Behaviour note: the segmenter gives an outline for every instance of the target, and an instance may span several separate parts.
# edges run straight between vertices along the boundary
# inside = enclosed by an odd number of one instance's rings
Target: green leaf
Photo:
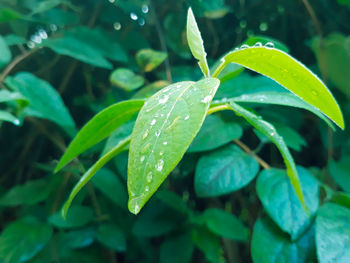
[[[0,68],[1,68],[8,63],[12,59],[12,55],[10,50],[7,44],[6,43],[4,38],[0,35]]]
[[[295,94],[308,103],[317,108],[324,114],[337,124],[340,128],[344,129],[344,122],[342,114],[338,105],[330,92],[322,81],[307,68],[302,64],[284,52],[267,46],[257,47],[242,48],[228,54],[224,57],[222,65],[212,76],[216,76],[225,65],[229,63],[236,63],[261,74],[271,78],[281,85]]]
[[[132,100],[128,101],[120,102],[110,106],[94,116],[78,133],[68,147],[66,151],[60,160],[55,170],[55,172],[59,171],[63,167],[72,160],[80,154],[97,143],[109,136],[113,131],[117,129],[123,124],[129,120],[140,110],[144,103],[144,101],[140,100]]]
[[[249,236],[249,231],[237,217],[232,214],[220,209],[210,208],[205,210],[203,214],[199,216],[199,222],[205,223],[209,230],[216,234],[225,238],[229,238],[237,241],[248,242]]]
[[[116,130],[110,134],[107,140],[104,148],[101,154],[101,157],[113,148],[121,141],[123,140],[131,134],[135,123],[135,119],[133,117],[132,119],[122,125]],[[127,166],[128,165],[124,166],[127,167]]]
[[[182,82],[171,85],[163,89],[148,99],[138,116],[132,135],[129,154],[128,173],[129,209],[131,212],[137,214],[144,205],[179,162],[202,125],[210,104],[219,84],[219,79],[208,78],[197,82]]]
[[[65,219],[67,212],[74,198],[79,192],[82,188],[82,187],[86,185],[96,173],[99,170],[111,159],[118,154],[124,151],[126,146],[128,145],[130,141],[130,137],[127,137],[122,141],[116,145],[116,146],[103,156],[87,171],[84,174],[80,179],[73,189],[69,196],[67,201],[64,204],[62,210],[62,215]]]
[[[191,236],[187,233],[171,237],[167,237],[163,243],[161,244],[160,251],[160,263],[187,263],[191,262],[194,246]]]
[[[229,6],[225,5],[225,0],[208,0],[204,1],[200,0],[189,0],[190,4],[198,15],[204,17],[206,17],[212,19],[216,19],[224,17],[227,13],[231,11],[231,9]]]
[[[58,228],[72,228],[81,227],[87,224],[93,220],[94,215],[92,209],[89,207],[75,205],[77,206],[72,206],[72,207],[66,217],[67,218],[63,218],[60,212],[58,212],[50,216],[48,220],[52,225]]]
[[[3,23],[8,22],[13,20],[22,19],[23,17],[24,16],[15,10],[10,8],[1,8],[0,11],[0,23]]]
[[[226,121],[219,117],[215,115],[209,115],[205,120],[202,127],[192,143],[189,147],[188,152],[196,152],[212,150],[219,147],[224,145],[235,139],[241,138],[243,132],[242,128],[238,124],[234,122],[230,122]]]
[[[47,0],[45,1],[40,2],[35,6],[36,7],[32,9],[32,13],[29,15],[33,15],[39,13],[45,12],[61,4],[62,3],[67,2],[63,0]]]
[[[343,156],[337,163],[333,160],[330,161],[329,166],[329,170],[330,174],[339,186],[345,191],[349,193],[350,193],[350,156]]]
[[[234,145],[228,145],[200,158],[197,164],[194,182],[195,191],[198,196],[202,197],[221,196],[219,195],[227,194],[242,188],[251,182],[257,174],[259,170],[259,166],[256,160],[251,156],[241,150],[241,149]]]
[[[214,263],[225,263],[224,252],[220,244],[220,242],[217,236],[207,229],[203,227],[203,228],[192,229],[192,237],[193,241],[198,248],[204,253],[205,257],[209,262]]]
[[[18,92],[26,98],[27,98],[30,104],[27,110],[27,114],[41,118],[49,119],[59,125],[63,128],[69,133],[75,132],[75,124],[68,110],[58,92],[47,82],[27,72],[21,72],[12,77],[7,77],[5,81],[6,84],[13,89]]]
[[[108,69],[112,69],[112,64],[106,60],[100,52],[96,50],[91,46],[80,40],[71,36],[57,38],[53,39],[49,39],[43,42],[42,45],[51,49],[55,52],[62,55],[66,55],[86,63],[90,64],[94,66]]]
[[[4,39],[7,45],[9,46],[21,44],[25,44],[26,43],[26,39],[20,36],[13,34],[9,34],[5,36]]]
[[[246,103],[270,104],[276,105],[287,106],[308,110],[313,113],[326,122],[329,126],[333,127],[332,123],[330,122],[328,118],[323,115],[318,109],[307,103],[292,93],[282,92],[264,91],[266,92],[262,92],[247,94],[237,97],[230,99],[235,102]]]
[[[53,189],[56,179],[49,181],[46,179],[39,179],[35,180],[29,181],[22,185],[17,185],[12,188],[0,198],[0,205],[5,206],[11,206],[9,207],[20,205],[33,205],[40,202],[45,200],[49,195]]]
[[[0,110],[0,121],[5,121],[10,122],[15,125],[20,125],[21,123],[21,121],[10,113],[9,112]]]
[[[291,235],[292,240],[295,240],[308,228],[312,221],[312,216],[317,210],[319,206],[319,188],[317,180],[302,167],[298,167],[298,171],[305,199],[306,205],[309,209],[311,214],[307,214],[300,203],[287,175],[283,170],[273,169],[264,170],[258,177],[256,187],[258,196],[267,212],[270,216],[278,225],[281,229]]]
[[[7,90],[1,90],[0,93],[0,102],[5,102],[15,100],[22,100],[27,101],[27,99],[19,93],[17,92],[11,92]]]
[[[112,224],[103,224],[98,227],[96,237],[99,242],[109,248],[116,251],[121,252],[126,250],[126,240],[121,228],[116,225]]]
[[[307,212],[307,208],[304,199],[297,170],[295,165],[294,160],[289,151],[283,139],[277,132],[273,125],[268,122],[264,121],[261,117],[249,111],[235,103],[231,102],[230,106],[235,113],[239,116],[242,116],[247,121],[255,128],[262,133],[272,141],[276,146],[280,152],[282,156],[286,166],[287,170],[287,174],[290,179],[292,185],[303,207]]]
[[[318,212],[316,219],[316,240],[317,252],[318,258],[320,263],[337,262],[347,262],[350,257],[350,210],[344,207],[331,203],[327,203],[321,207],[321,208]]]
[[[41,251],[51,238],[53,231],[49,225],[42,223],[31,217],[27,217],[16,221],[11,224],[5,228],[1,234],[0,239],[0,258],[1,262],[6,263],[13,263],[24,262],[29,260],[35,256],[39,251]]]
[[[126,187],[121,181],[116,174],[115,174],[110,170],[106,168],[101,168],[91,180],[95,187],[101,191],[102,193],[116,204],[121,207],[126,209],[127,207],[127,194]]]
[[[274,263],[278,262],[301,263],[316,262],[314,254],[314,227],[310,228],[301,238],[294,242],[289,239],[287,235],[280,231],[276,225],[271,220],[265,219],[258,219],[254,227],[251,248],[251,254],[254,263]]]
[[[83,228],[83,229],[68,231],[70,232],[60,232],[62,233],[60,237],[61,239],[62,244],[64,247],[68,247],[72,249],[77,249],[86,247],[92,244],[95,238],[96,233],[94,229],[90,228]]]
[[[196,22],[191,8],[188,9],[187,20],[187,24],[186,28],[188,45],[189,45],[192,55],[199,61],[198,63],[205,77],[207,77],[210,75],[209,70],[208,63],[207,65],[206,55],[207,55],[204,49],[203,42],[201,35]]]
[[[135,74],[134,72],[126,68],[118,68],[111,73],[110,78],[111,83],[129,92],[135,90],[139,88],[143,85],[145,81],[143,77]]]
[[[265,45],[267,44],[270,45],[270,46],[283,51],[287,53],[289,53],[289,49],[286,45],[279,41],[273,38],[265,36],[259,35],[251,35],[253,36],[249,36],[247,40],[243,43],[251,46],[252,46],[258,43],[262,43],[260,44]]]
[[[136,56],[136,60],[139,66],[143,71],[148,72],[152,71],[154,69],[160,65],[167,57],[167,53],[153,50],[151,49],[142,49],[137,52]]]

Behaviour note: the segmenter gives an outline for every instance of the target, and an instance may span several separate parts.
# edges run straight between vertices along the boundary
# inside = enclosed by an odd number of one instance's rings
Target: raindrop
[[[256,42],[254,45],[254,47],[262,47],[262,43],[260,42]]]
[[[114,0],[109,0],[110,3],[114,3],[116,1]]]
[[[164,163],[163,159],[160,159],[157,164],[156,167],[157,171],[160,171],[158,172],[162,171],[164,164]]]
[[[223,56],[220,60],[221,63],[224,63],[225,62],[225,58]]]
[[[162,114],[160,114],[161,117],[165,117],[164,116],[163,112]]]
[[[145,192],[148,192],[149,191],[149,187],[147,185],[145,188]]]
[[[167,102],[169,97],[170,96],[166,95],[161,99],[159,99],[159,104],[163,104]]]
[[[156,123],[156,119],[153,119],[151,122],[151,126],[152,126]]]
[[[135,204],[134,211],[135,215],[136,214],[139,212],[139,208],[140,209],[138,204]]]
[[[142,7],[142,12],[145,13],[145,14],[149,12],[149,8],[148,5],[144,4]]]
[[[246,28],[247,24],[248,23],[244,20],[241,20],[240,23],[240,28]]]
[[[145,133],[144,133],[142,138],[144,139],[148,136],[149,132],[149,131],[150,130],[146,129]]]
[[[161,156],[165,153],[162,151],[158,153],[160,154],[159,155]]]
[[[20,123],[21,122],[17,119],[16,119],[12,122],[16,125],[19,125]]]
[[[260,31],[264,31],[263,32],[268,30],[268,23],[264,22],[262,22],[259,27]]]
[[[188,115],[186,115],[184,119],[185,120],[187,120],[191,117]]]
[[[27,47],[31,49],[35,47],[35,43],[33,41],[30,41],[27,43]]]
[[[113,28],[116,30],[120,30],[121,28],[121,23],[117,22],[116,21],[113,25]]]
[[[41,28],[38,32],[39,36],[43,39],[47,39],[48,36],[46,31],[42,29]]]
[[[56,26],[58,25],[52,24],[51,23],[49,27],[52,32],[53,32],[57,31],[58,27]]]
[[[149,172],[146,179],[149,184],[152,180],[153,176],[152,172]]]
[[[268,42],[263,46],[268,49],[273,49],[274,47],[274,43],[270,42]]]
[[[249,48],[250,46],[246,44],[242,44],[244,45],[241,45],[240,49],[242,50],[243,49]]]
[[[140,159],[140,161],[142,164],[145,159],[145,156],[143,154]]]
[[[166,140],[164,143],[163,141],[163,145],[167,145],[167,144]]]
[[[42,40],[40,36],[35,34],[36,35],[31,36],[30,40],[33,42],[38,43],[36,44],[40,44],[42,41]]]
[[[212,96],[208,95],[209,96],[204,97],[201,102],[204,103],[208,103],[212,98]]]
[[[145,24],[145,19],[144,18],[140,18],[138,21],[138,22],[140,26],[144,26]]]
[[[130,18],[135,21],[139,18],[138,17],[135,13],[131,12],[130,14]]]
[[[158,129],[155,133],[155,136],[158,137],[159,137],[159,136],[161,133],[160,129],[159,131]]]

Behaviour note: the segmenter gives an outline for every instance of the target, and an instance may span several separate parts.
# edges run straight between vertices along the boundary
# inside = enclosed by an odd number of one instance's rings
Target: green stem
[[[207,113],[207,115],[209,115],[219,111],[226,110],[232,110],[230,106],[226,104],[222,104],[220,105],[214,106],[210,108],[209,109]]]

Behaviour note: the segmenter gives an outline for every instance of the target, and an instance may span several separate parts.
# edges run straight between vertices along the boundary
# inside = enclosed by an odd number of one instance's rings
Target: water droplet
[[[142,164],[145,159],[145,156],[143,154],[140,159],[140,161]]]
[[[42,40],[40,36],[36,34],[32,36],[31,36],[30,40],[33,42],[37,43],[38,44],[42,43]]]
[[[31,49],[35,47],[35,43],[31,41],[30,40],[27,44],[27,47]]]
[[[148,192],[149,191],[149,187],[147,185],[145,188],[145,192]]]
[[[275,47],[274,44],[275,43],[269,42],[268,42],[263,46],[267,49],[273,49]]]
[[[240,28],[243,28],[241,29],[246,28],[247,24],[247,21],[245,20],[241,20],[240,23]]]
[[[150,130],[146,129],[145,133],[144,133],[142,138],[144,139],[148,136],[149,132],[149,131]]]
[[[116,1],[114,0],[109,0],[110,3],[114,3]]]
[[[152,126],[156,123],[156,119],[153,119],[151,122],[151,126]]]
[[[134,211],[135,215],[136,214],[138,213],[140,209],[138,204],[135,204]]]
[[[52,32],[53,32],[57,31],[58,27],[56,26],[58,25],[52,24],[51,23],[49,27]]]
[[[120,22],[116,22],[113,24],[113,28],[116,30],[120,30],[121,28],[121,23]]]
[[[144,18],[140,18],[138,21],[138,23],[140,26],[144,26],[145,24],[145,19]]]
[[[204,103],[208,103],[212,98],[212,96],[208,95],[209,96],[204,97],[201,102]]]
[[[158,137],[159,137],[159,136],[161,133],[160,129],[159,131],[158,129],[155,133],[155,136]]]
[[[244,44],[240,46],[240,50],[249,48],[250,46],[246,44]]]
[[[149,172],[146,178],[146,179],[149,184],[152,180],[153,176],[152,172]]]
[[[143,154],[147,153],[151,146],[151,143],[148,143],[142,148],[141,153]]]
[[[262,43],[260,42],[256,42],[254,45],[254,47],[262,47]]]
[[[130,18],[135,21],[138,19],[138,16],[133,12],[130,13]]]
[[[164,143],[163,141],[163,145],[167,145],[167,144],[166,140]]]
[[[165,153],[162,151],[160,151],[159,154],[161,156]]]
[[[47,32],[45,30],[41,29],[38,31],[39,36],[43,39],[47,39],[48,37]]]
[[[148,5],[144,4],[142,7],[142,12],[145,13],[145,14],[149,12],[149,8]]]
[[[167,102],[169,98],[169,97],[170,96],[166,95],[161,99],[160,98],[158,102],[160,103],[158,104],[163,104]]]
[[[160,114],[161,117],[165,117],[164,116],[163,112],[162,114]]]
[[[184,119],[185,120],[187,120],[191,117],[188,115],[186,115]]]
[[[19,119],[16,119],[12,122],[16,125],[19,125],[20,123]]]
[[[157,171],[160,171],[158,172],[162,171],[164,164],[164,163],[163,159],[160,159],[157,164],[156,167]]]
[[[260,31],[264,31],[263,32],[268,30],[268,23],[264,22],[262,22],[259,27]]]
[[[176,88],[180,88],[181,86],[181,84],[177,84],[176,87]]]
[[[222,57],[220,60],[221,63],[225,63],[225,57]]]

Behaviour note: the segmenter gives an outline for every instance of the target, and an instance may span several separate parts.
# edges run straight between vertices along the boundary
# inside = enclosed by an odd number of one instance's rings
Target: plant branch
[[[235,143],[247,153],[251,155],[252,155],[252,157],[256,159],[259,164],[265,169],[270,169],[270,165],[267,163],[260,157],[256,154],[245,144],[241,141],[237,139],[233,141]]]

